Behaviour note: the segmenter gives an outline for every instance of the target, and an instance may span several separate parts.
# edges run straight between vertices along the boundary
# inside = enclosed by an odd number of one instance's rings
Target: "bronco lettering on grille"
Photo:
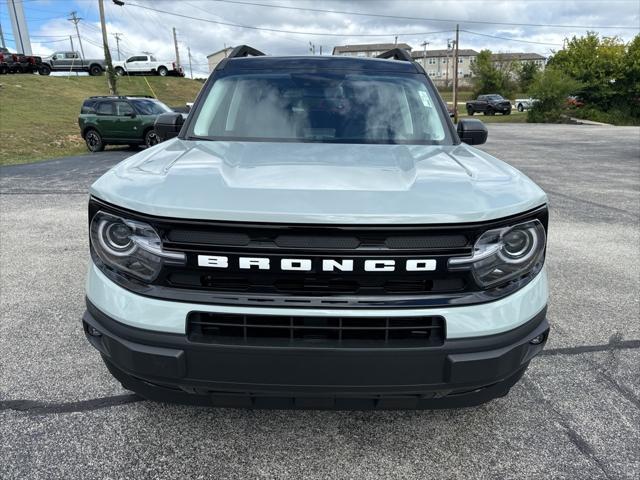
[[[356,269],[369,272],[393,272],[399,269],[409,272],[436,271],[436,259],[410,259],[401,262],[391,259],[363,259],[358,261],[357,266],[353,259],[324,259],[284,258],[280,259],[279,264],[274,266],[270,258],[264,257],[238,257],[234,259],[224,256],[198,255],[198,266],[203,267],[227,269],[233,267],[243,270],[270,270],[278,267],[282,271],[295,271],[308,272],[314,270],[314,262],[318,270],[326,272],[340,271],[345,272],[352,272]]]

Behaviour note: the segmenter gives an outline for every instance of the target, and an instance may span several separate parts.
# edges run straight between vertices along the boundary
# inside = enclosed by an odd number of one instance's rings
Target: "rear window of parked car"
[[[98,115],[113,115],[113,104],[110,102],[102,102],[97,106],[96,110]]]
[[[81,114],[90,114],[95,113],[95,104],[96,104],[95,100],[86,100],[83,104],[81,108]]]

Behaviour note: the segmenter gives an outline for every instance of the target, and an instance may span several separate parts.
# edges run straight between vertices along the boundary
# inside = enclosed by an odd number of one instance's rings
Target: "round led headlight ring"
[[[515,261],[519,262],[526,261],[536,250],[538,242],[536,232],[531,228],[525,229],[513,229],[506,233],[502,238],[502,247],[501,252],[504,258],[509,261]]]
[[[136,247],[135,242],[131,239],[132,231],[129,226],[119,221],[114,221],[102,220],[98,228],[98,234],[99,240],[102,246],[109,254],[117,256],[126,256],[131,254]]]

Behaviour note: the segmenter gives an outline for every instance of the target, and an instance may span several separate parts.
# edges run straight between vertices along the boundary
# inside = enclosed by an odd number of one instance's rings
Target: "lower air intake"
[[[330,317],[251,315],[192,312],[187,316],[187,332],[189,340],[195,342],[224,344],[305,347],[342,347],[346,348],[423,347],[439,346],[443,344],[445,335],[445,322],[443,317],[435,316],[405,317]]]

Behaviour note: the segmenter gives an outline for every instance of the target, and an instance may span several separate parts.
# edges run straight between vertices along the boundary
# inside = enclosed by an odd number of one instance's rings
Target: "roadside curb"
[[[606,123],[599,122],[571,117],[569,117],[569,120],[573,123],[579,125],[586,125],[605,126],[613,126],[613,125]]]

